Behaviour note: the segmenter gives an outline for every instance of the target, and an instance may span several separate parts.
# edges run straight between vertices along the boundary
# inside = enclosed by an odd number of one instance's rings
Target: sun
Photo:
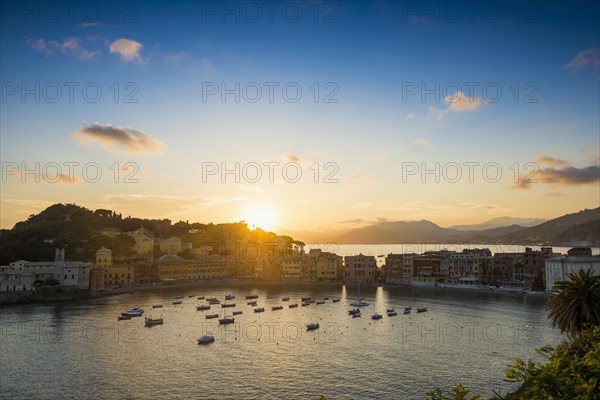
[[[246,214],[242,218],[248,225],[248,229],[253,229],[260,228],[266,231],[270,231],[274,228],[277,221],[277,213],[270,208],[263,205],[252,205],[247,208]]]

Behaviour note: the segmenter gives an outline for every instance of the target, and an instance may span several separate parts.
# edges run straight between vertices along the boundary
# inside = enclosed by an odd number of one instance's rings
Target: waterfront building
[[[359,281],[365,283],[374,283],[377,277],[377,263],[374,256],[367,256],[362,254],[354,256],[348,256],[344,257],[344,262],[345,266],[344,273],[344,281],[350,283],[358,283]]]
[[[333,281],[338,279],[338,273],[343,267],[343,257],[330,252],[321,252],[317,258],[316,263],[316,279],[319,281]]]
[[[448,277],[447,281],[451,283],[458,283],[472,285],[479,285],[481,282],[481,278],[487,275],[492,263],[491,251],[488,249],[465,249],[460,253],[453,252],[448,256]]]
[[[410,285],[413,279],[414,271],[414,254],[395,254],[391,253],[386,256],[383,268],[384,272],[384,279],[386,283],[393,284],[399,284]]]
[[[25,260],[21,260],[13,262],[7,267],[3,268],[4,272],[0,276],[0,291],[23,291],[33,289],[36,283],[43,283],[46,279],[51,278],[56,279],[60,285],[76,287],[84,289],[89,288],[90,280],[90,272],[94,264],[78,261],[65,261],[65,249],[56,249],[54,261],[30,262]]]
[[[551,292],[556,282],[567,280],[570,272],[577,272],[581,270],[591,270],[594,275],[600,275],[600,256],[589,256],[575,257],[562,255],[546,259],[545,262],[546,292]]]
[[[430,281],[434,282],[440,279],[441,261],[442,261],[441,257],[433,255],[420,255],[418,256],[414,256],[413,262],[414,278],[415,280],[424,281]]]

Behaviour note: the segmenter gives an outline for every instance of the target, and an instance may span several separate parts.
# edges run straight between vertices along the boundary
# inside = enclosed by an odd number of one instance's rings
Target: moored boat
[[[217,318],[220,316],[217,314],[206,314],[206,319],[212,319]]]
[[[334,303],[340,302],[340,299],[338,298],[336,298],[331,301]]]
[[[137,317],[141,316],[144,312],[144,310],[137,307],[135,307],[130,309],[120,314],[123,316],[133,317]]]
[[[164,306],[161,304],[156,304],[152,305],[152,308],[161,308]]]
[[[130,320],[131,318],[130,316],[126,316],[122,315],[123,316],[118,316],[118,320]]]
[[[235,295],[228,294],[225,296],[225,300],[231,300],[235,299]]]
[[[197,305],[196,308],[198,311],[208,310],[212,308],[211,307],[210,305],[206,305],[202,304],[204,305]]]
[[[215,340],[214,336],[208,335],[204,335],[200,337],[197,340],[199,344],[205,344],[214,342]]]
[[[224,308],[235,307],[236,305],[236,303],[229,303],[231,304],[226,303],[222,303],[221,305],[223,309]]]
[[[420,307],[418,308],[417,309],[417,313],[421,313],[426,312],[428,311],[427,307]]]
[[[382,318],[382,315],[376,312],[372,315],[371,319],[372,318],[373,320],[377,320]]]
[[[360,314],[361,310],[357,308],[353,308],[355,309],[352,309],[348,311],[349,315],[351,315]]]
[[[289,301],[290,299],[291,298],[287,295],[283,295],[285,296],[282,296],[282,301]]]
[[[260,296],[253,294],[252,295],[248,295],[247,294],[246,299],[256,299]]]
[[[225,317],[220,319],[219,320],[219,324],[230,324],[235,322],[235,319],[232,317]]]
[[[387,313],[388,316],[396,316],[397,314],[397,312],[393,310],[391,311],[388,310]]]
[[[173,305],[177,305],[182,304],[182,301],[180,300],[176,300],[178,301],[173,301],[172,303]]]
[[[294,304],[289,304],[288,307],[291,308],[297,308],[298,306],[298,304],[296,303],[292,303]]]
[[[237,311],[233,311],[232,315],[233,313],[234,317],[235,315],[239,315],[243,313],[243,311],[239,310]]]
[[[254,301],[247,302],[247,305],[254,306],[258,305],[257,304],[257,302],[255,301]]]
[[[279,305],[275,306],[272,306],[272,311],[281,310],[283,309],[283,306]]]
[[[256,313],[264,312],[265,310],[264,308],[260,307],[259,308],[255,308],[254,311]]]
[[[319,324],[317,323],[311,323],[306,325],[308,331],[309,330],[314,330],[319,328]]]
[[[151,326],[163,324],[163,318],[158,318],[156,319],[149,317],[145,319],[145,326]]]

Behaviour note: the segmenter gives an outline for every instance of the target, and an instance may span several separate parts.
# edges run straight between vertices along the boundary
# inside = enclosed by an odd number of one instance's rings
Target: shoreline
[[[352,289],[358,287],[358,283],[347,283],[339,281],[273,281],[251,280],[219,280],[217,281],[195,281],[181,282],[174,284],[163,284],[130,286],[92,292],[88,291],[78,290],[76,296],[72,298],[58,297],[38,297],[34,296],[17,297],[16,301],[7,302],[1,301],[0,307],[14,305],[55,303],[60,302],[69,302],[85,300],[93,300],[108,297],[150,291],[164,291],[188,288],[245,288],[284,288],[289,287],[310,289],[315,288],[325,288],[329,287],[339,289],[344,287]],[[405,285],[378,283],[362,283],[360,287],[373,289],[379,287],[396,291],[406,291],[431,292],[460,291],[472,293],[481,293],[498,294],[511,297],[520,296],[529,296],[542,298],[549,297],[550,293],[544,292],[534,292],[519,290],[493,289],[463,285],[441,284],[436,285],[432,282],[417,282],[410,285]],[[80,295],[86,293],[85,297]]]

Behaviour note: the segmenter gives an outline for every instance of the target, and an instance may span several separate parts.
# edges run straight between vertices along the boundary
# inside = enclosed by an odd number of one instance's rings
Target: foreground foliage
[[[600,325],[595,328],[581,331],[580,335],[575,340],[558,345],[555,350],[548,346],[537,350],[538,354],[549,361],[545,364],[517,359],[514,363],[509,365],[505,373],[505,381],[512,382],[520,382],[524,383],[517,398],[522,399],[540,400],[545,399],[568,399],[573,400],[600,399]]]
[[[587,325],[595,326],[600,325],[600,276],[593,274],[592,270],[579,270],[578,273],[572,272],[568,274],[568,280],[555,283],[553,290],[554,294],[549,300],[546,307],[550,312],[548,317],[552,322],[554,326],[558,326],[562,331],[567,333],[572,337],[577,336],[582,329]]]

